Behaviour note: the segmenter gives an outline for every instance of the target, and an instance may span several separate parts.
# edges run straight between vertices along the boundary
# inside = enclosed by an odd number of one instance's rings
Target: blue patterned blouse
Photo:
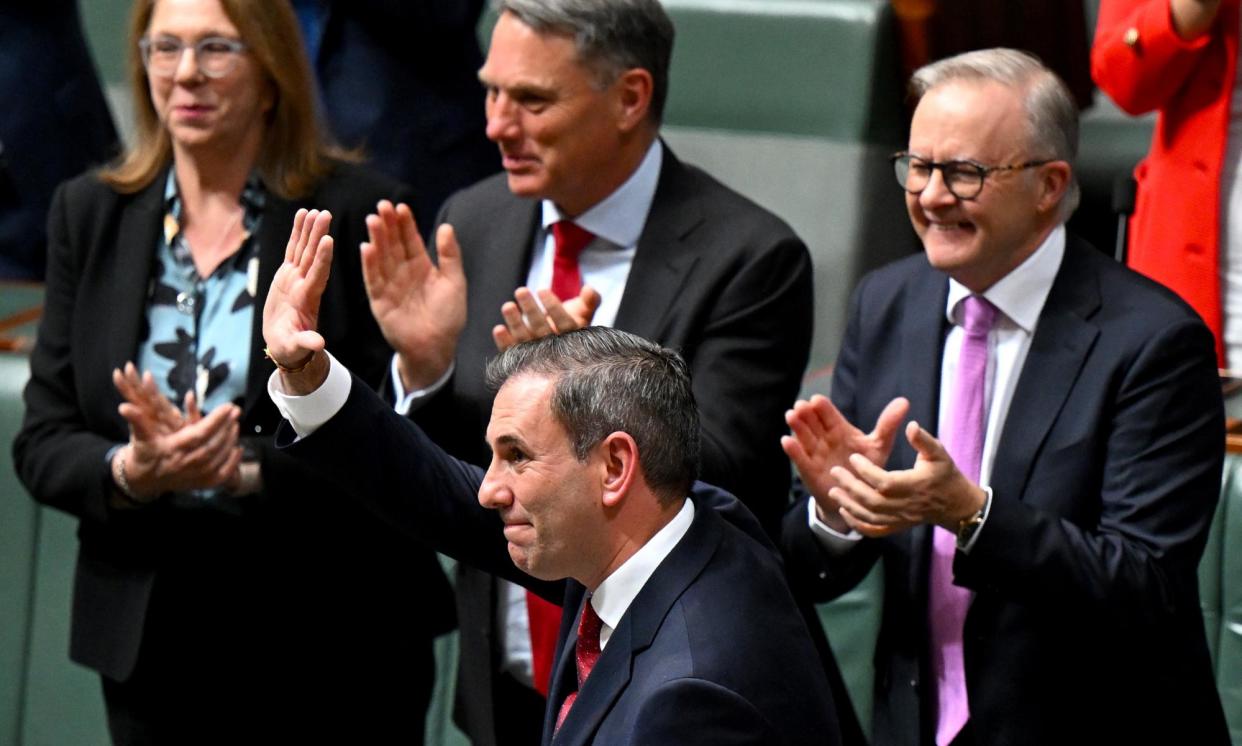
[[[149,286],[147,308],[147,336],[140,344],[137,363],[141,371],[151,371],[164,394],[180,407],[187,392],[193,390],[204,414],[225,402],[243,403],[250,361],[259,263],[257,233],[266,196],[256,176],[249,180],[241,196],[244,236],[236,251],[205,278],[199,276],[180,225],[182,205],[172,169],[166,184],[164,230],[158,242],[153,278]]]

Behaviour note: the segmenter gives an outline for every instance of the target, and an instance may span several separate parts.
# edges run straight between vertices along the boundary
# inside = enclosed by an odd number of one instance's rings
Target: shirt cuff
[[[980,534],[984,529],[988,517],[990,513],[990,508],[993,498],[993,492],[991,487],[984,487],[986,498],[985,504],[982,510],[982,515],[980,523],[971,534],[967,542],[964,543],[958,542],[957,548],[964,553],[968,554],[977,541]]]
[[[448,382],[455,370],[455,361],[451,362],[446,372],[428,387],[406,393],[403,387],[398,365],[398,355],[394,354],[390,366],[390,377],[394,394],[394,409],[398,414],[405,416],[409,414],[415,402],[419,402],[439,392]]]
[[[848,533],[844,534],[835,530],[818,518],[815,499],[811,496],[808,500],[808,524],[813,535],[818,539],[821,546],[831,554],[843,554],[853,548],[863,538],[861,534],[852,530]]]
[[[279,370],[273,372],[268,381],[268,394],[282,416],[289,422],[300,439],[310,435],[343,408],[350,393],[352,382],[350,371],[325,350],[329,363],[328,376],[322,385],[311,393],[301,396],[288,395],[283,390]]]

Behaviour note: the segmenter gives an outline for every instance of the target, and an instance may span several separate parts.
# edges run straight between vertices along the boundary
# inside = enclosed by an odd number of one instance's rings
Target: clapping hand
[[[563,302],[549,289],[540,290],[537,296],[525,287],[519,287],[515,292],[515,300],[504,303],[500,309],[505,323],[493,327],[493,337],[498,349],[502,351],[518,343],[540,338],[552,334],[559,334],[590,325],[594,315],[602,300],[600,294],[589,286],[583,286],[579,295]]]
[[[127,363],[123,370],[113,370],[113,383],[124,399],[118,411],[130,426],[130,442],[113,456],[113,478],[120,472],[120,484],[126,484],[132,502],[150,503],[164,493],[233,485],[237,480],[242,451],[239,445],[239,426],[240,410],[233,403],[218,407],[206,416],[202,415],[193,392],[186,393],[184,414],[160,393],[149,371],[140,377],[133,363]]]
[[[447,371],[455,355],[457,340],[466,319],[466,282],[459,249],[452,226],[442,224],[436,234],[437,263],[432,261],[407,204],[394,205],[386,200],[378,204],[377,212],[367,217],[368,242],[361,247],[363,273],[372,312],[386,340],[398,355],[398,367],[404,388],[408,391],[429,387]]]

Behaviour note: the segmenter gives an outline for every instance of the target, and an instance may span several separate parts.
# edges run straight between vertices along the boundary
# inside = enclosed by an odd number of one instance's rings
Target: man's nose
[[[514,102],[503,93],[499,93],[493,98],[489,99],[486,108],[486,136],[494,142],[515,138],[519,132],[517,115]]]
[[[511,505],[513,501],[512,492],[499,476],[499,469],[496,458],[492,460],[480,486],[478,494],[478,501],[483,507],[491,509],[499,509]]]

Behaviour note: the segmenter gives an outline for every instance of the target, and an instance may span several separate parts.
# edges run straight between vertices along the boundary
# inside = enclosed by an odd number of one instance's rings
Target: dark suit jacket
[[[1071,239],[1041,316],[1013,396],[991,475],[993,506],[970,554],[956,554],[954,582],[976,593],[964,624],[965,663],[972,721],[982,744],[1106,743],[1227,743],[1223,718],[1212,678],[1198,602],[1196,571],[1221,484],[1223,417],[1211,335],[1194,313],[1170,292],[1112,262],[1087,245]],[[844,558],[828,558],[809,533],[804,501],[787,517],[784,543],[791,572],[800,586],[827,598],[854,584],[878,557],[885,561],[885,608],[876,655],[875,743],[933,743],[936,689],[927,661],[927,585],[931,531],[925,526],[881,540],[866,540]],[[866,276],[856,293],[833,384],[832,400],[852,423],[869,430],[886,402],[900,394],[911,399],[911,418],[930,428],[937,422],[947,280],[919,254]],[[887,468],[909,468],[915,455],[901,436]]]
[[[783,579],[776,552],[750,513],[729,495],[699,482],[691,493],[697,509],[690,530],[655,570],[622,618],[554,741],[558,744],[839,744],[832,698],[808,631]],[[329,465],[352,496],[391,522],[448,555],[524,585],[570,610],[562,619],[549,704],[545,712],[544,745],[551,742],[556,716],[566,695],[577,687],[574,654],[578,613],[586,591],[577,581],[541,582],[519,571],[510,560],[498,513],[480,506],[477,497],[484,470],[448,456],[356,378],[344,408],[310,436],[288,446],[288,451],[303,462]],[[283,446],[294,439],[286,424],[276,439]]]
[[[641,235],[614,326],[678,350],[689,364],[703,426],[702,478],[739,496],[773,534],[787,501],[790,468],[778,442],[785,429],[783,413],[795,398],[809,352],[813,308],[810,259],[804,245],[785,223],[695,168],[683,164],[667,149],[649,217]],[[539,201],[512,196],[502,173],[452,197],[439,218],[455,227],[469,283],[468,323],[460,337],[455,374],[448,387],[414,415],[436,443],[457,457],[484,465],[489,457],[483,439],[493,400],[482,375],[487,361],[496,354],[490,328],[501,321],[499,308],[526,281],[540,215]],[[456,584],[461,641],[458,718],[477,744],[493,743],[492,673],[499,668],[493,637],[495,585],[489,577],[464,567]]]
[[[415,196],[410,204],[421,229],[427,232],[443,202],[451,194],[500,169],[497,147],[485,138],[484,92],[476,74],[483,62],[476,31],[484,0],[333,0],[327,3],[318,53],[313,61],[326,117],[335,135],[348,147],[364,147],[370,165],[412,187]]]
[[[429,656],[429,637],[452,621],[449,590],[434,555],[324,487],[322,470],[277,452],[271,441],[280,417],[265,391],[272,365],[264,359],[261,321],[266,292],[283,257],[294,212],[301,205],[332,209],[337,249],[320,316],[320,330],[334,349],[373,382],[382,380],[390,354],[372,318],[362,284],[357,245],[365,236],[364,217],[380,197],[401,197],[402,186],[343,164],[308,199],[290,202],[268,192],[259,235],[260,267],[248,376],[240,428],[244,443],[258,453],[264,482],[262,494],[242,500],[246,509],[241,518],[214,511],[174,510],[164,503],[129,512],[107,508],[111,481],[105,453],[129,438],[109,372],[135,357],[143,330],[156,241],[163,221],[164,176],[134,195],[118,194],[91,174],[66,183],[57,193],[50,220],[51,258],[44,315],[32,356],[23,427],[13,446],[19,475],[37,500],[78,517],[80,546],[74,591],[71,658],[111,679],[125,682],[137,664],[145,641],[160,633],[151,610],[159,598],[165,624],[177,624],[175,577],[224,577],[220,603],[233,610],[235,637],[271,646],[253,666],[287,656],[285,676],[295,681],[300,669],[316,671],[304,685],[320,684],[337,663],[366,670],[370,653],[409,661],[405,649]],[[342,686],[359,689],[358,681],[342,681]]]
[[[0,108],[0,278],[43,280],[46,261],[46,216],[54,188],[62,181],[113,156],[118,140],[80,25],[76,0],[15,0],[0,5],[0,101],[5,102]]]

